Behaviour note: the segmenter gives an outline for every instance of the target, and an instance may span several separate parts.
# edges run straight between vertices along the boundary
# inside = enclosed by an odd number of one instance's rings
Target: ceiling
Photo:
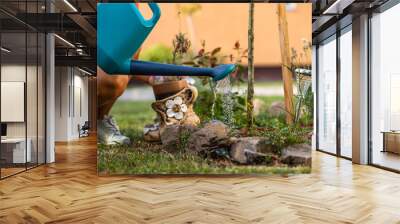
[[[26,55],[25,48],[25,41],[29,41],[26,49],[28,53],[28,58],[35,53],[37,49],[35,43],[29,43],[33,36],[28,34],[25,40],[25,32],[36,32],[40,33],[47,32],[51,32],[56,34],[55,43],[56,65],[64,65],[84,67],[93,72],[96,70],[96,13],[96,0],[46,0],[28,0],[0,0],[0,19],[2,34],[2,45],[14,50],[8,54],[8,58],[20,58]]]
[[[352,22],[352,18],[366,12],[371,11],[377,8],[387,2],[389,0],[313,0],[313,20],[312,18],[313,25],[312,31],[313,39],[313,43],[317,43],[326,37],[331,35],[336,32],[337,29],[340,29],[346,26]]]

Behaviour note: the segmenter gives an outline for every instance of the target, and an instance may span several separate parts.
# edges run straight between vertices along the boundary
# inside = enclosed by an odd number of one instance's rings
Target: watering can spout
[[[202,68],[186,66],[178,65],[157,63],[153,62],[149,62],[136,60],[132,60],[131,65],[130,74],[135,75],[145,75],[168,76],[207,76],[212,77],[214,81],[218,81],[226,77],[230,74],[235,71],[236,67],[234,64],[224,64],[217,66],[213,68]]]

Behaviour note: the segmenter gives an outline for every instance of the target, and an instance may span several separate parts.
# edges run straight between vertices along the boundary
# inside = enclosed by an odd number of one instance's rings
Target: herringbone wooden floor
[[[317,152],[313,153],[313,174],[285,177],[278,176],[202,177],[98,177],[96,173],[96,143],[94,138],[88,138],[83,141],[74,143],[57,145],[57,163],[43,166],[19,175],[0,181],[0,223],[172,223],[370,223],[375,224],[400,223],[400,175],[381,170],[373,167],[353,165],[348,161]]]

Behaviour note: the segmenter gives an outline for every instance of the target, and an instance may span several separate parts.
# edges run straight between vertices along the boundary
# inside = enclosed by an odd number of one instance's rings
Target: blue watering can
[[[99,67],[109,74],[153,75],[156,76],[209,76],[217,81],[223,79],[235,70],[235,65],[231,64],[220,65],[214,68],[199,68],[187,66],[183,66],[142,61],[131,59],[134,54],[140,47],[158,21],[161,14],[159,6],[155,3],[148,3],[153,15],[150,19],[145,19],[134,3],[99,3],[97,7],[98,12],[97,31],[97,62]]]

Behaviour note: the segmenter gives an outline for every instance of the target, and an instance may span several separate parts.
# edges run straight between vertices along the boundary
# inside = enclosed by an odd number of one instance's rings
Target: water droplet
[[[230,77],[229,76],[219,81],[216,86],[216,92],[222,94],[222,105],[224,113],[224,117],[223,122],[230,127],[234,126],[233,125],[233,113],[234,101],[231,83],[230,81]]]

